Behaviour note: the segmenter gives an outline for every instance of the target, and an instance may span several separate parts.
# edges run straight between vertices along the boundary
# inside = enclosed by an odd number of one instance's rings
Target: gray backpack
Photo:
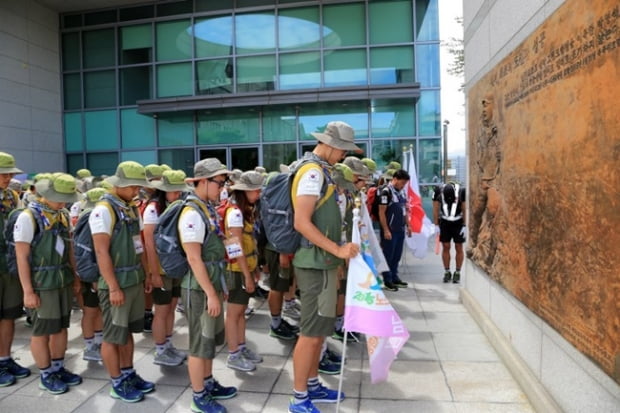
[[[200,214],[202,219],[206,222],[207,218],[202,209],[196,202],[203,202],[191,194],[184,200],[177,200],[168,205],[160,217],[154,233],[155,245],[160,264],[166,275],[171,278],[181,278],[189,272],[189,266],[186,255],[181,244],[178,231],[178,223],[180,215],[185,206],[190,206]],[[210,231],[207,236],[212,234]]]
[[[302,237],[294,228],[294,211],[292,199],[293,182],[295,173],[304,165],[314,160],[306,154],[289,172],[272,172],[264,182],[260,200],[260,217],[268,242],[280,253],[292,254],[296,252],[300,245]],[[324,182],[321,192],[321,197],[316,208],[321,206],[332,193],[327,190],[328,184]],[[331,182],[331,177],[325,167],[321,165],[328,182]]]

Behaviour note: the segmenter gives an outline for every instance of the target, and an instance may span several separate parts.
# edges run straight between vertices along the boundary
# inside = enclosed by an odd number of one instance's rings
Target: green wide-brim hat
[[[4,152],[0,152],[0,174],[5,174],[12,173],[17,174],[24,172],[16,167],[15,160],[13,156],[9,154]]]
[[[343,163],[338,163],[334,165],[332,172],[332,178],[337,186],[341,188],[345,189],[349,191],[356,191],[356,189],[353,181],[354,179],[354,174],[350,167]]]
[[[165,170],[162,175],[161,180],[158,180],[151,182],[151,186],[156,189],[166,192],[175,192],[179,191],[184,192],[190,192],[194,189],[185,183],[186,176],[185,172],[181,170]]]
[[[94,208],[96,204],[103,195],[107,193],[106,189],[98,187],[99,188],[93,188],[89,190],[84,193],[84,201],[83,210],[90,209]]]
[[[113,175],[105,179],[107,182],[116,187],[140,186],[143,187],[151,187],[150,183],[147,180],[144,166],[137,162],[133,161],[125,161],[120,163],[117,167],[115,175]]]
[[[66,174],[61,174],[52,179],[42,179],[35,184],[36,190],[39,195],[47,200],[54,202],[69,203],[73,203],[79,201],[79,195],[77,191],[77,184],[76,180],[72,175]]]

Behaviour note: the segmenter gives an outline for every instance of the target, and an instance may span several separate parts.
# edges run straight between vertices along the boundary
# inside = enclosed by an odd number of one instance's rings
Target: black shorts
[[[448,243],[452,241],[456,244],[461,244],[465,242],[465,238],[460,234],[463,227],[464,227],[464,223],[462,219],[455,221],[448,221],[441,219],[440,222],[440,243]]]

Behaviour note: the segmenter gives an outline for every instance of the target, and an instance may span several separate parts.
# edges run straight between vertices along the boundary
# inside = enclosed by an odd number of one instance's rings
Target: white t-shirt
[[[35,224],[34,217],[28,212],[24,211],[19,214],[14,226],[13,234],[15,242],[23,242],[31,244],[34,237],[36,222]]]
[[[82,201],[78,201],[74,203],[73,203],[70,208],[70,218],[77,218],[79,215],[82,209]]]
[[[320,197],[324,179],[323,173],[320,167],[312,167],[303,173],[299,178],[296,196],[307,195],[313,195],[317,197]]]
[[[204,242],[206,234],[206,225],[198,211],[188,207],[181,214],[179,218],[178,229],[181,243],[191,243],[196,242],[201,244]]]
[[[231,208],[233,210],[227,211],[226,218],[226,228],[244,228],[244,222],[243,215],[240,209],[236,208]]]
[[[93,209],[89,217],[89,225],[92,234],[106,233],[111,236],[113,232],[113,224],[112,217],[110,213],[110,209],[104,205],[96,205]],[[143,222],[141,218],[142,217],[138,217],[139,221],[139,227],[141,231],[143,228]]]
[[[143,219],[144,225],[156,225],[159,221],[159,217],[155,203],[151,203],[146,206],[146,207],[143,213]]]

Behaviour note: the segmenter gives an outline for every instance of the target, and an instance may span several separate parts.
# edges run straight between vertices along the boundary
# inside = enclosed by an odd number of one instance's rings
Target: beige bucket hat
[[[194,177],[190,178],[186,178],[186,182],[190,182],[212,177],[220,175],[228,175],[232,172],[225,167],[217,158],[206,158],[196,163],[194,167]]]
[[[354,143],[354,131],[352,127],[346,123],[341,121],[334,121],[328,123],[323,133],[311,133],[319,141],[337,149],[349,151],[353,151],[357,153],[361,153],[364,151]]]
[[[253,170],[251,171],[247,171],[242,173],[237,181],[229,188],[232,190],[250,191],[257,190],[262,188],[265,177],[263,174]]]

